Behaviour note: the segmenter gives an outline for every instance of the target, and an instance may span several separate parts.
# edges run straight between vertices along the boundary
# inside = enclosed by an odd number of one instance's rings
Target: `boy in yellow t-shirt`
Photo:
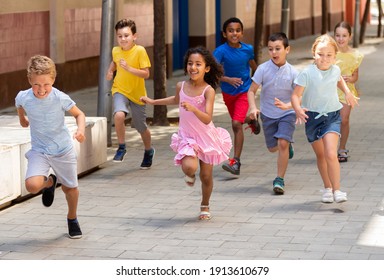
[[[113,111],[115,127],[119,146],[113,160],[116,162],[122,162],[126,153],[125,136],[125,117],[130,112],[134,126],[141,136],[145,148],[143,160],[140,167],[142,169],[148,169],[151,167],[153,158],[156,150],[151,146],[151,134],[146,123],[146,119],[145,104],[140,101],[140,97],[147,95],[144,80],[149,77],[150,60],[144,47],[136,44],[135,41],[137,37],[136,26],[134,20],[122,19],[115,26],[117,41],[119,46],[115,46],[112,51],[112,61],[108,69],[106,80],[112,80],[115,70],[116,74],[113,82],[112,91],[114,108]]]

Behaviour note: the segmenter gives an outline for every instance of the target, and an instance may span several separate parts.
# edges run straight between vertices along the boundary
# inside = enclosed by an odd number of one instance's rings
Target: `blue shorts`
[[[267,148],[275,148],[278,144],[278,139],[284,139],[291,143],[295,142],[293,139],[293,135],[295,128],[296,116],[294,113],[288,114],[282,117],[277,119],[273,119],[266,116],[261,113],[260,115],[261,117],[262,125],[266,144]]]
[[[305,113],[309,116],[305,125],[305,130],[308,142],[312,143],[322,138],[326,134],[330,132],[337,133],[340,137],[340,127],[341,123],[340,110],[336,111],[327,113],[328,117],[323,115],[317,119],[315,118],[320,114],[317,112],[311,112],[309,111]]]

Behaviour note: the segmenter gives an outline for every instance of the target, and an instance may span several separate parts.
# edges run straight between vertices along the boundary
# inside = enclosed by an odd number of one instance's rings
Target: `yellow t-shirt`
[[[336,56],[336,65],[339,66],[339,67],[341,71],[341,75],[346,76],[351,76],[356,69],[358,69],[363,59],[363,54],[362,54],[357,50],[353,50],[352,52],[342,53],[343,52],[338,52]],[[347,83],[347,86],[356,97],[358,96],[358,92],[356,88],[354,83]],[[343,91],[339,89],[338,88],[339,101],[346,104],[345,95]]]
[[[124,59],[128,65],[137,69],[150,68],[151,64],[147,53],[144,47],[139,45],[135,45],[130,50],[124,51],[121,47],[117,46],[112,49],[112,58],[117,67],[116,75],[113,82],[112,89],[112,94],[118,92],[122,94],[135,103],[142,105],[145,104],[140,101],[140,97],[146,96],[146,92],[145,83],[144,79],[132,74],[121,68],[120,63],[119,64],[120,59]]]

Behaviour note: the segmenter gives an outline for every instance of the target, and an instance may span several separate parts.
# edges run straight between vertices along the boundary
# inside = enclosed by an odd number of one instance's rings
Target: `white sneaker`
[[[336,190],[334,193],[334,201],[338,203],[344,202],[347,201],[347,194],[344,192],[339,191],[341,190]]]
[[[334,196],[331,188],[325,188],[323,192],[322,199],[320,200],[324,203],[333,203],[334,201]]]

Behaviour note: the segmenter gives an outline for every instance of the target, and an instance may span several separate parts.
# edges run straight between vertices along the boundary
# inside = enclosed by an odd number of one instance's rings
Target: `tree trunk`
[[[157,0],[153,1],[154,9],[154,78],[153,82],[154,86],[154,99],[158,99],[166,97],[166,54],[165,31],[165,5],[164,0]],[[153,125],[168,126],[169,124],[167,117],[167,107],[164,105],[158,105],[154,106],[153,117]]]
[[[322,8],[322,23],[321,34],[326,34],[328,30],[328,13],[327,0],[322,0],[321,4]]]
[[[255,60],[258,66],[260,64],[262,56],[262,45],[263,47],[262,40],[263,27],[264,15],[264,0],[257,0],[256,11],[255,23],[254,48]]]
[[[360,41],[359,39],[360,44],[363,44],[364,42],[365,33],[366,29],[367,22],[369,13],[370,13],[370,0],[367,0],[365,7],[364,13],[361,25],[360,34]]]
[[[381,19],[382,21],[383,11],[381,1],[382,0],[377,0],[378,12],[379,13],[378,16],[378,25],[377,36],[379,39],[382,35],[381,36],[382,30],[382,24]]]

